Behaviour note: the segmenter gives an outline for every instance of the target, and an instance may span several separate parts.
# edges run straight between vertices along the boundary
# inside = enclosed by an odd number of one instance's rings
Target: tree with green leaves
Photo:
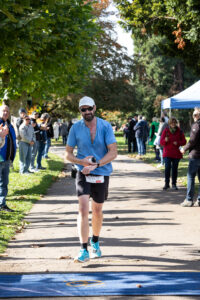
[[[136,97],[141,99],[142,111],[150,120],[155,115],[159,116],[160,112],[160,101],[177,93],[186,88],[197,80],[200,69],[199,46],[196,39],[193,39],[189,33],[192,28],[199,18],[199,14],[195,14],[199,8],[195,5],[195,1],[178,1],[172,0],[166,1],[148,0],[135,0],[131,1],[121,0],[114,0],[118,8],[123,19],[122,24],[126,29],[132,32],[134,43],[134,61],[136,65],[135,71],[134,82],[136,89]],[[176,111],[175,113],[179,120],[188,118],[186,111]],[[190,24],[189,18],[194,19]]]
[[[71,92],[79,91],[82,87],[92,66],[92,56],[94,48],[94,43],[98,33],[98,28],[93,17],[91,3],[81,0],[0,0],[0,36],[1,40],[0,51],[0,97],[3,98],[6,92],[8,98],[15,99],[23,95],[30,95],[37,99],[44,99],[50,97],[62,97]]]
[[[109,13],[105,12],[99,19],[99,25],[102,31],[100,37],[97,41],[97,45],[93,60],[93,71],[91,74],[89,84],[84,88],[84,93],[94,98],[97,103],[97,107],[103,111],[107,110],[114,111],[130,112],[135,111],[138,104],[135,95],[135,88],[132,82],[133,80],[133,59],[127,55],[125,48],[120,45],[117,41],[114,24],[108,20]]]
[[[63,99],[53,99],[52,103],[45,103],[50,110],[51,108],[51,113],[60,115],[65,114],[70,111],[77,113],[78,101],[82,95],[87,95],[95,99],[98,109],[97,113],[101,114],[104,110],[127,112],[131,113],[135,112],[139,105],[135,96],[135,88],[133,84],[133,67],[134,63],[132,58],[128,56],[124,48],[117,42],[116,33],[114,29],[114,24],[108,20],[109,13],[102,10],[98,16],[96,21],[101,30],[99,37],[96,41],[96,50],[93,56],[93,66],[88,78],[88,80],[81,93],[69,94]]]
[[[167,40],[165,44],[160,45],[164,52],[173,57],[176,56],[183,60],[185,65],[193,69],[196,75],[199,75],[200,71],[200,58],[199,54],[200,50],[199,40],[200,36],[200,6],[198,0],[166,0],[162,1],[158,0],[135,0],[131,1],[127,0],[114,0],[118,8],[123,19],[123,26],[132,31],[134,39],[139,37],[145,39],[147,39],[154,35],[159,35],[164,36]]]

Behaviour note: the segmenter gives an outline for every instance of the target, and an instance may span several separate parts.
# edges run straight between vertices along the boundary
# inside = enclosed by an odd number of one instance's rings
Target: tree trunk
[[[184,64],[181,62],[179,62],[175,67],[175,78],[176,88],[178,91],[179,92],[183,91],[184,87],[184,77],[183,79],[184,71]]]
[[[174,76],[173,85],[171,87],[169,92],[170,96],[177,94],[182,91],[183,91],[184,87],[184,76],[183,78],[184,72],[184,64],[182,62],[179,62],[175,65],[174,70]]]
[[[19,99],[13,100],[9,99],[9,97],[6,97],[6,91],[9,86],[10,79],[10,75],[7,71],[3,73],[2,80],[2,84],[4,91],[4,95],[3,104],[9,106],[10,110],[10,114],[16,117],[18,117],[18,112],[19,108],[24,107],[22,108],[27,108],[27,93],[25,92],[22,93],[21,97],[17,98]]]

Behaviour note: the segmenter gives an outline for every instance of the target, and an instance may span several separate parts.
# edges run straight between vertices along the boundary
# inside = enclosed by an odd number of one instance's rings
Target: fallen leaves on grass
[[[26,195],[19,195],[21,196],[16,196],[16,200],[21,200],[26,199]]]
[[[23,221],[22,225],[17,227],[15,232],[17,233],[21,233],[24,228],[25,228],[28,223],[29,222]]]

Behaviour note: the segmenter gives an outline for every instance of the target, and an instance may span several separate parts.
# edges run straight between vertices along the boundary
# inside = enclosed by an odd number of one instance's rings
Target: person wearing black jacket
[[[35,142],[32,146],[31,156],[30,171],[30,172],[34,172],[36,171],[35,168],[35,159],[37,155],[39,146],[40,136],[40,129],[35,118],[31,118],[31,125],[33,126],[35,137]]]
[[[200,206],[200,184],[199,186],[198,196],[196,201],[197,202],[193,203],[195,191],[195,180],[196,174],[198,175],[199,183],[200,183],[200,108],[195,107],[193,114],[194,122],[192,125],[190,133],[190,138],[188,142],[183,148],[181,151],[183,154],[187,151],[189,150],[189,162],[187,176],[187,193],[186,198],[181,204],[181,206],[186,207],[196,206]]]
[[[62,136],[63,144],[64,145],[66,145],[68,133],[68,127],[66,123],[65,124],[65,120],[64,119],[60,126],[60,135]]]
[[[47,139],[47,121],[49,117],[49,114],[47,113],[43,113],[40,118],[40,124],[38,121],[38,126],[40,130],[39,132],[40,136],[39,142],[38,145],[38,153],[37,158],[36,171],[39,170],[43,170],[47,168],[42,167],[41,163],[43,154],[44,152],[45,146]]]
[[[128,151],[129,153],[133,152],[133,153],[137,151],[137,144],[135,134],[134,126],[136,125],[137,121],[137,116],[133,117],[135,118],[129,117],[128,120]]]
[[[48,159],[49,157],[48,156],[48,152],[51,145],[51,138],[55,137],[54,136],[54,133],[53,128],[50,117],[48,114],[48,119],[46,120],[47,132],[46,130],[47,138],[43,154],[43,158],[44,158]]]

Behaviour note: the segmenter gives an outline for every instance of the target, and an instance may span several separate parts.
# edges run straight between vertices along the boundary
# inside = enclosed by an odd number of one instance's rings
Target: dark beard
[[[88,115],[84,115],[83,117],[85,121],[89,122],[93,120],[94,119],[94,115],[92,114],[86,114]]]

